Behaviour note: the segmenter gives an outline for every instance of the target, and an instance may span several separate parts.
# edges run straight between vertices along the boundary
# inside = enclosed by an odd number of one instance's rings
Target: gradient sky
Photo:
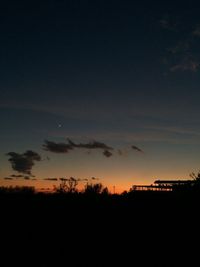
[[[200,4],[196,1],[144,1],[108,0],[88,1],[84,0],[12,1],[7,0],[0,3],[0,122],[0,185],[33,184],[39,187],[51,187],[55,182],[41,181],[48,177],[77,177],[81,178],[98,177],[103,184],[111,188],[114,184],[118,191],[129,189],[132,184],[152,183],[156,179],[187,179],[192,171],[197,172],[200,168],[200,89],[200,20],[199,16]],[[7,152],[23,153],[28,150],[33,150],[43,158],[33,166],[32,172],[38,180],[30,181],[17,179],[5,181],[4,177],[18,173],[12,170]],[[107,158],[98,150],[76,149],[67,153],[53,153],[43,149],[44,140],[66,143],[68,137],[77,143],[86,143],[96,140],[114,148],[112,157]],[[131,148],[132,144],[141,149],[144,153]]]

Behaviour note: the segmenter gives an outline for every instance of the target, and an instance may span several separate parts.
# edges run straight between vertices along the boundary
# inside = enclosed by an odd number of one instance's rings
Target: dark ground
[[[4,267],[11,266],[95,266],[162,266],[200,266],[199,238],[200,226],[199,212],[200,208],[200,193],[160,192],[135,192],[126,196],[78,195],[70,195],[14,194],[0,194],[1,249],[0,266]]]

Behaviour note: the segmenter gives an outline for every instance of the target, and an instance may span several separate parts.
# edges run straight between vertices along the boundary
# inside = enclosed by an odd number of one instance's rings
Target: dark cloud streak
[[[45,178],[42,180],[51,181],[58,181],[58,178]]]
[[[113,154],[108,150],[104,150],[103,155],[107,157],[107,158],[112,156]]]
[[[43,144],[43,149],[47,151],[49,151],[55,153],[67,153],[70,151],[68,150],[73,150],[73,146],[71,144],[61,143],[57,143],[52,141],[44,140],[45,144]]]
[[[88,143],[82,144],[84,143],[75,144],[72,140],[68,138],[69,139],[67,139],[70,145],[75,148],[79,148],[94,149],[99,149],[112,150],[113,148],[108,146],[105,144],[101,142],[95,141],[93,141]]]
[[[132,149],[142,153],[144,153],[144,151],[138,147],[134,145],[131,146]]]
[[[94,141],[87,143],[75,143],[70,139],[69,138],[67,139],[68,143],[57,143],[52,141],[44,140],[45,144],[43,144],[43,149],[54,153],[67,153],[72,150],[77,149],[87,149],[92,150],[99,149],[104,150],[103,153],[104,156],[108,157],[112,156],[112,153],[109,151],[114,149],[104,143],[96,141]]]
[[[13,177],[11,178],[23,178],[25,176],[21,175],[17,175],[13,174],[9,176]]]

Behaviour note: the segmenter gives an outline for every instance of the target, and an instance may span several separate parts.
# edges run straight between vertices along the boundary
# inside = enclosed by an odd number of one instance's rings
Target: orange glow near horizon
[[[47,189],[52,190],[53,192],[54,186],[58,186],[60,183],[60,181],[53,181],[35,180],[3,180],[1,184],[1,186],[11,186],[15,187],[16,186],[34,186],[36,190],[41,191]],[[125,185],[111,185],[109,184],[107,185],[103,183],[99,180],[95,180],[97,181],[89,181],[89,183],[102,183],[103,185],[103,186],[107,187],[110,193],[114,193],[114,192],[118,194],[122,193],[124,190],[128,190],[130,189],[129,185],[123,184]],[[78,191],[82,191],[83,190],[86,183],[80,182],[77,187]]]
[[[130,172],[124,173],[122,169],[121,171],[117,172],[114,174],[109,173],[106,177],[104,174],[104,177],[94,181],[90,179],[88,182],[97,183],[101,183],[108,188],[109,192],[114,193],[121,193],[126,190],[127,191],[134,185],[145,184],[143,185],[153,184],[156,179],[164,179],[168,180],[175,179],[188,179],[189,174],[185,175],[184,173],[181,174],[177,172],[172,174],[171,172],[166,173],[162,173],[162,176],[153,175],[153,173],[143,171],[137,173],[131,178]],[[35,186],[36,190],[47,189],[53,190],[54,186],[58,186],[61,181],[50,181],[41,179],[34,180],[16,180],[18,179],[12,180],[7,180],[1,179],[1,186]],[[80,181],[77,187],[79,191],[83,190],[86,182]],[[81,175],[77,175],[73,177],[81,177]],[[90,176],[84,176],[85,177],[92,177]],[[102,175],[98,177],[103,177],[103,175]],[[62,176],[65,177],[67,176]]]
[[[104,187],[107,187],[111,193],[115,192],[120,193],[126,190],[127,192],[134,185],[148,185],[153,184],[155,180],[162,179],[166,180],[181,179],[188,179],[189,175],[192,171],[196,172],[199,163],[194,161],[189,167],[181,161],[175,163],[167,161],[167,163],[163,163],[162,161],[152,161],[150,156],[147,160],[147,156],[139,158],[130,155],[129,157],[114,157],[110,159],[105,159],[100,155],[94,153],[93,157],[83,157],[85,153],[78,153],[76,159],[73,155],[69,154],[67,158],[62,155],[51,155],[51,165],[48,160],[34,166],[33,173],[37,180],[25,180],[21,179],[5,180],[4,178],[13,172],[9,163],[5,160],[4,165],[4,169],[0,170],[0,186],[33,186],[37,189],[46,188],[53,190],[53,185],[58,186],[60,181],[53,181],[43,180],[46,178],[57,177],[63,177],[67,178],[72,177],[83,179],[89,179],[89,182],[98,183],[102,183]],[[79,190],[83,190],[86,183],[80,182],[78,188]],[[97,180],[91,180],[92,176],[98,178]]]

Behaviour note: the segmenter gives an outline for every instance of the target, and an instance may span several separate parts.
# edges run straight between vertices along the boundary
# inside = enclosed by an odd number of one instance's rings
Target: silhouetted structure
[[[136,191],[172,191],[180,189],[190,189],[195,187],[197,183],[197,181],[195,180],[156,180],[155,179],[154,184],[148,185],[133,185],[131,190]]]

